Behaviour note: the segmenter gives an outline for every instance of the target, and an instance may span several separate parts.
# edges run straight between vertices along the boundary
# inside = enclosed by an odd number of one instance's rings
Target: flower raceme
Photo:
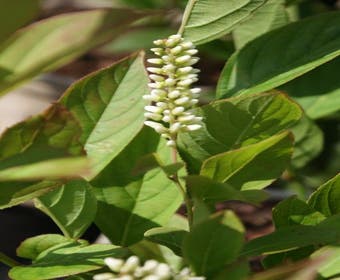
[[[202,118],[196,116],[190,111],[198,102],[200,88],[191,88],[192,84],[198,81],[198,76],[199,70],[194,68],[193,65],[198,62],[199,58],[194,56],[197,52],[192,42],[184,40],[179,34],[169,36],[167,39],[153,41],[156,46],[150,50],[158,57],[146,60],[154,67],[148,67],[149,77],[153,82],[149,84],[151,91],[148,95],[144,95],[144,99],[150,102],[150,105],[145,106],[145,116],[147,119],[144,124],[151,127],[167,140],[167,145],[172,147],[176,145],[176,139],[179,132],[185,132],[192,131],[202,128],[201,124]]]
[[[161,263],[155,260],[147,260],[142,266],[139,259],[137,256],[130,256],[127,260],[119,259],[111,257],[105,258],[104,262],[112,272],[106,272],[98,274],[93,277],[94,280],[135,280],[139,279],[144,280],[205,280],[205,277],[200,277],[192,276],[190,269],[184,268],[180,273],[174,273],[170,267],[170,266],[164,263]]]

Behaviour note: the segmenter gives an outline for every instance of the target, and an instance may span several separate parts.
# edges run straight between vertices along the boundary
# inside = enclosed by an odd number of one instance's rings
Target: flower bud
[[[110,258],[106,258],[105,257],[104,262],[111,270],[115,272],[119,272],[124,263],[125,262],[121,259],[120,259],[109,257]]]
[[[186,50],[185,53],[189,55],[194,55],[198,53],[198,50],[196,49],[188,49],[190,50]]]
[[[163,48],[151,48],[150,50],[156,54],[160,55],[158,54],[163,52]]]
[[[183,55],[185,56],[181,56],[175,59],[175,62],[181,64],[188,62],[191,60],[191,56],[189,55]]]
[[[143,280],[162,280],[164,279],[160,279],[162,278],[156,275],[149,275],[145,277],[144,276]]]
[[[194,48],[194,44],[193,43],[189,41],[186,41],[182,43],[181,46],[186,49]]]
[[[162,122],[163,121],[167,123],[169,123],[171,120],[170,116],[165,116],[162,118]]]
[[[158,133],[163,133],[167,132],[167,129],[161,124],[154,121],[145,121],[144,124],[152,128]]]
[[[162,70],[169,73],[170,72],[174,71],[176,70],[176,66],[172,64],[168,64],[168,65],[163,66]]]
[[[153,260],[149,260],[145,262],[143,267],[141,268],[145,271],[149,273],[153,272],[157,267],[159,263],[157,261]]]
[[[188,79],[182,80],[178,82],[178,85],[181,86],[188,86],[195,82],[195,80],[190,78]]]
[[[198,124],[193,124],[191,125],[187,125],[186,128],[188,131],[194,131],[199,129],[202,128],[202,125]]]
[[[175,123],[171,125],[169,129],[170,133],[177,133],[180,129],[182,125],[180,124],[182,123],[176,122]]]
[[[172,78],[169,78],[165,80],[165,85],[168,86],[174,86],[176,84],[176,80]]]
[[[146,112],[145,111],[144,115],[146,118],[151,119],[155,121],[159,121],[162,120],[162,115],[154,113]]]
[[[146,61],[152,64],[162,65],[163,64],[163,60],[159,58],[151,58]]]
[[[180,53],[183,49],[181,46],[177,46],[175,47],[170,50],[171,54],[176,55]]]
[[[149,106],[145,106],[144,109],[149,112],[154,113],[161,113],[163,111],[162,108],[160,108],[156,106],[148,105]]]
[[[165,109],[169,106],[168,105],[166,102],[158,102],[157,101],[156,106],[160,108]]]
[[[156,40],[152,42],[157,46],[163,46],[164,45],[164,41],[162,40]]]
[[[178,69],[177,72],[177,73],[182,74],[188,74],[192,72],[193,68],[194,67],[188,66],[187,67],[183,67]]]
[[[151,95],[155,95],[161,97],[161,98],[166,96],[167,94],[167,92],[161,89],[154,89],[151,91]]]
[[[120,272],[122,273],[126,273],[134,271],[139,265],[139,258],[136,256],[132,256],[127,259],[122,267]],[[133,278],[131,279],[133,280]]]
[[[147,85],[151,88],[158,89],[164,88],[163,87],[162,83],[156,83],[158,82],[154,83],[150,83]]]
[[[163,74],[163,70],[161,68],[151,67],[147,67],[147,69],[146,67],[147,71],[155,74]]]
[[[169,279],[167,278],[171,277],[171,271],[170,267],[166,264],[165,263],[161,263],[161,265],[160,263],[156,269],[155,269],[154,273],[159,276],[162,278],[160,279]]]
[[[185,108],[180,106],[178,107],[177,107],[171,111],[173,115],[179,115],[185,111]]]
[[[181,98],[180,98],[174,101],[175,104],[178,105],[184,105],[189,104],[187,103],[191,100],[190,99],[189,97],[183,97]]]
[[[182,93],[178,90],[173,90],[175,91],[171,91],[168,95],[169,98],[173,99],[178,98],[181,94]]]
[[[149,75],[150,79],[151,79],[158,82],[164,81],[164,77],[159,75],[151,74]]]

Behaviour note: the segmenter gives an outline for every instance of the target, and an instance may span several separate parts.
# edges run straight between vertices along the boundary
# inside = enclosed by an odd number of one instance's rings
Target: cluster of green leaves
[[[320,279],[327,279],[340,274],[340,216],[340,175],[336,176],[316,189],[307,201],[292,197],[282,201],[273,210],[275,232],[247,242],[241,220],[230,210],[215,212],[215,204],[236,200],[257,205],[269,197],[263,189],[272,184],[286,169],[297,172],[319,154],[323,147],[323,135],[315,120],[333,116],[340,108],[340,90],[338,77],[340,48],[340,12],[329,12],[299,20],[291,14],[300,6],[285,1],[257,0],[227,1],[215,0],[190,0],[186,7],[181,27],[184,37],[198,45],[214,42],[231,33],[236,50],[227,62],[220,76],[214,101],[195,109],[196,114],[203,117],[203,129],[180,134],[178,140],[178,157],[182,161],[174,163],[169,149],[156,132],[143,126],[144,94],[148,91],[143,52],[135,53],[108,67],[92,73],[70,86],[60,99],[45,112],[7,129],[0,138],[0,208],[4,209],[31,200],[59,226],[63,235],[52,234],[33,237],[24,241],[17,250],[18,256],[31,260],[31,265],[14,265],[9,274],[13,280],[40,280],[67,277],[71,279],[91,279],[92,274],[104,268],[103,259],[108,256],[123,258],[135,253],[143,259],[151,258],[170,263],[175,270],[188,264],[196,274],[211,279],[247,279],[250,273],[248,258],[268,254],[263,263],[269,274],[254,275],[251,279],[279,279],[317,273]],[[0,92],[4,93],[41,72],[54,70],[99,44],[111,40],[138,20],[150,16],[150,11],[137,12],[131,9],[91,10],[52,17],[9,34],[28,21],[36,12],[38,1],[31,1],[29,13],[8,25],[12,30],[0,30],[0,37],[7,38],[0,44]],[[114,245],[91,245],[80,238],[93,221]],[[193,220],[189,228],[186,219],[175,214],[184,199],[174,180],[178,177],[193,205]],[[158,1],[124,1],[130,4],[152,9],[161,5]],[[8,9],[22,11],[27,8],[12,0]],[[288,261],[294,264],[284,269],[279,265]],[[314,271],[304,270],[306,264],[314,266]]]

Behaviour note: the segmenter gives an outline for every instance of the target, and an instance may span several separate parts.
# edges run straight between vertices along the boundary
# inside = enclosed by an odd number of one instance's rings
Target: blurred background
[[[109,65],[130,53],[143,49],[149,49],[152,45],[152,41],[176,33],[187,0],[0,0],[0,131],[26,118],[41,112],[60,96],[71,83],[89,73]],[[296,175],[293,168],[286,173],[283,178],[272,187],[273,197],[279,199],[294,192],[301,196],[306,196],[308,191],[332,176],[340,163],[339,120],[340,114],[338,112],[325,118],[317,119],[316,123],[322,131],[327,146],[323,147],[315,158]],[[44,215],[28,203],[0,211],[0,251],[15,258],[15,249],[25,238],[44,233],[58,232],[58,228]],[[214,89],[220,73],[226,61],[235,50],[232,36],[228,35],[212,42],[199,46],[201,60],[198,66],[202,71],[200,82],[205,91],[201,101],[205,103],[214,98]],[[340,9],[340,0],[286,0],[286,6],[291,22],[315,14]],[[236,204],[228,205],[241,215],[249,228],[253,227],[253,236],[272,230],[270,210],[274,202],[270,202],[261,209]],[[50,39],[48,29],[40,31],[40,38],[37,34],[41,20],[50,20],[61,14],[115,8],[112,16],[109,11],[104,20],[97,20],[95,16],[81,19],[77,23],[78,17],[69,19],[53,29],[55,38]],[[91,241],[97,240],[98,230],[93,226],[84,237]],[[0,267],[0,279],[6,279],[6,267]],[[11,52],[7,46],[16,44],[17,49]],[[31,43],[30,53],[23,48]],[[13,73],[4,66],[9,65]],[[25,34],[23,40],[20,34]],[[123,21],[128,24],[120,25]],[[70,32],[63,35],[65,30]],[[34,74],[27,74],[30,70]]]

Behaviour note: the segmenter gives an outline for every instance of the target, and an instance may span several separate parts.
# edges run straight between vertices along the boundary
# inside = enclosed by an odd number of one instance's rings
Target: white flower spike
[[[167,37],[167,39],[154,41],[156,48],[150,50],[158,57],[148,59],[148,62],[153,66],[146,69],[150,72],[149,78],[153,81],[149,85],[151,89],[151,93],[142,97],[151,104],[145,107],[146,112],[144,116],[148,119],[144,124],[151,127],[167,139],[167,145],[171,147],[176,146],[176,139],[179,132],[185,132],[197,130],[202,127],[202,117],[197,117],[190,111],[197,102],[201,88],[191,88],[192,84],[198,81],[198,76],[199,70],[192,67],[192,65],[198,62],[199,58],[193,57],[197,52],[193,43],[185,40],[178,34]]]
[[[177,274],[172,270],[168,264],[162,263],[155,260],[148,260],[141,266],[140,261],[137,256],[130,256],[127,260],[112,258],[107,258],[103,261],[109,268],[113,272],[106,272],[98,274],[93,277],[94,280],[150,280],[205,280],[205,277],[200,277],[194,276],[189,268],[185,268]]]

